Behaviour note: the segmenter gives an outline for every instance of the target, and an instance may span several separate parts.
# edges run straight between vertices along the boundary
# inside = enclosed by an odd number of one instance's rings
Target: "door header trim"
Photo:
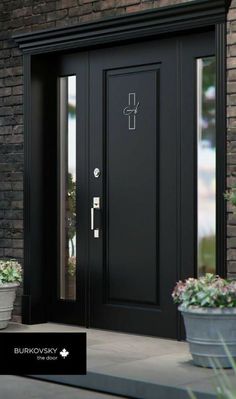
[[[213,25],[218,23],[225,22],[226,16],[231,0],[196,0],[147,11],[135,13],[123,16],[114,17],[92,22],[59,28],[47,29],[39,31],[15,35],[13,38],[18,44],[24,53],[29,53],[33,54],[64,50],[75,48],[85,48],[99,46],[111,43],[119,43],[124,41],[145,38],[197,28]]]

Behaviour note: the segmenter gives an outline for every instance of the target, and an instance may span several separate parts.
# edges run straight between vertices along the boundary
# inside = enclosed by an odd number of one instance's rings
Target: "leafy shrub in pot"
[[[16,294],[16,290],[22,280],[22,268],[20,264],[14,259],[0,259],[0,329],[6,328],[10,320]]]
[[[212,364],[217,364],[221,367],[231,367],[231,363],[226,355],[222,341],[223,340],[227,346],[233,358],[236,358],[236,281],[228,281],[212,274],[208,274],[197,279],[191,278],[177,283],[172,294],[174,302],[178,304],[184,320],[187,338],[194,363],[197,365],[205,367],[212,367]]]

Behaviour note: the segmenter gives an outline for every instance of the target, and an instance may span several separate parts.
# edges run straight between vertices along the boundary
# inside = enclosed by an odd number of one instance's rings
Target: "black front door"
[[[79,324],[99,328],[174,338],[178,336],[177,313],[170,295],[177,278],[195,274],[195,188],[195,138],[195,62],[197,57],[213,55],[213,35],[207,33],[184,38],[171,38],[96,50],[59,57],[57,61],[57,94],[58,98],[57,115],[57,211],[57,260],[54,264],[54,288],[51,293],[50,320]],[[182,239],[181,227],[184,223],[186,244]],[[181,261],[184,255],[188,265],[182,268]],[[189,191],[185,187],[182,180],[186,176]],[[189,40],[193,51],[189,49]]]
[[[91,171],[97,167],[101,170],[101,177],[96,179],[91,175],[91,193],[101,198],[102,225],[100,239],[91,238],[90,244],[91,292],[91,325],[96,327],[147,334],[175,337],[176,311],[171,302],[171,290],[176,279],[176,230],[175,211],[172,204],[176,202],[176,178],[175,174],[176,156],[175,146],[177,117],[175,104],[177,80],[176,69],[175,43],[171,39],[93,52],[91,56],[91,90],[92,95],[91,110],[91,154],[90,167]]]

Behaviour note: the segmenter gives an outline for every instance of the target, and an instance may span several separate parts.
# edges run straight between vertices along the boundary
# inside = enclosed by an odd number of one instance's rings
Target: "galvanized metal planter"
[[[179,309],[181,312],[184,319],[187,339],[194,364],[203,367],[212,367],[212,361],[216,367],[231,368],[230,362],[225,352],[224,346],[222,342],[222,339],[227,346],[232,356],[236,359],[236,308],[186,308],[180,305]]]
[[[0,329],[2,329],[6,328],[11,318],[11,314],[13,309],[14,302],[16,295],[16,290],[19,285],[18,283],[8,283],[6,284],[0,285]]]

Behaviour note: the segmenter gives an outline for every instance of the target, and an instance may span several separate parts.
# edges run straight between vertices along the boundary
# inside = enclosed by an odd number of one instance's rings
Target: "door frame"
[[[72,50],[86,50],[111,45],[130,43],[140,40],[145,40],[170,36],[177,33],[186,34],[196,31],[215,30],[215,47],[217,68],[216,75],[217,90],[216,95],[217,179],[217,273],[226,276],[226,215],[225,202],[222,194],[225,190],[226,155],[226,16],[231,0],[197,0],[180,4],[132,14],[71,26],[17,35],[13,37],[23,54],[24,94],[24,144],[25,148],[24,197],[24,294],[22,300],[22,321],[26,324],[42,323],[47,321],[47,301],[44,288],[45,284],[45,251],[43,237],[43,222],[44,218],[43,207],[43,176],[42,167],[44,160],[42,134],[43,126],[39,124],[41,114],[37,106],[38,99],[33,96],[33,66],[37,57],[43,57],[49,54],[63,53]],[[181,270],[181,248],[179,244],[179,270]],[[35,85],[39,84],[36,78]]]

